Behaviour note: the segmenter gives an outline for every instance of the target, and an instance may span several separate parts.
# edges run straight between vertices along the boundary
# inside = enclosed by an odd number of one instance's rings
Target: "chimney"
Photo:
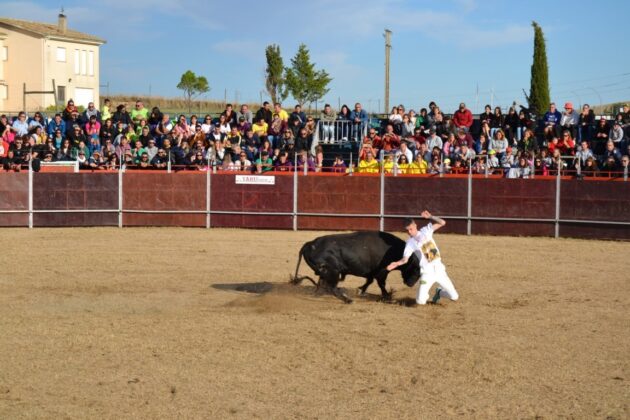
[[[67,18],[65,14],[63,14],[63,9],[62,11],[58,16],[58,29],[61,34],[65,34],[67,30]]]

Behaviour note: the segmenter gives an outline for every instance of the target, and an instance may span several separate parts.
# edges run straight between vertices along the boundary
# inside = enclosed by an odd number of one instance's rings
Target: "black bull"
[[[392,297],[385,287],[388,272],[386,268],[389,264],[402,258],[406,242],[387,232],[367,231],[344,234],[337,234],[322,236],[306,243],[301,248],[295,274],[290,281],[296,285],[306,278],[318,287],[324,286],[328,289],[337,297],[347,303],[353,301],[338,288],[338,283],[344,280],[347,274],[366,278],[365,284],[359,288],[360,294],[364,294],[369,285],[376,279],[385,300]],[[401,272],[405,284],[411,288],[420,278],[420,270],[418,258],[413,253],[407,263],[397,267]],[[320,279],[318,283],[308,276],[297,276],[302,257]]]

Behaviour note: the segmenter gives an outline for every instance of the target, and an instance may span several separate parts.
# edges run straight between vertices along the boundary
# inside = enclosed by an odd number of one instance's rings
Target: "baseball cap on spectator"
[[[570,102],[566,102],[564,106],[565,109],[573,109],[573,104]]]
[[[241,116],[240,118],[239,116],[239,121],[242,122],[246,121],[245,120],[245,117]]]
[[[436,128],[435,126],[431,126],[429,130],[430,135],[431,134],[435,134],[436,132]]]
[[[496,154],[496,151],[492,149],[491,148],[488,152],[489,155],[493,155]]]
[[[263,150],[261,153],[261,155],[267,155],[270,153],[266,150]]]
[[[444,164],[450,164],[451,162],[450,158],[446,158],[445,160],[444,158]]]

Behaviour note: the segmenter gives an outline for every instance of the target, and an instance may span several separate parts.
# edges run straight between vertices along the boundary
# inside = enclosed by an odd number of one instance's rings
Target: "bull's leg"
[[[359,295],[365,295],[367,288],[373,283],[374,279],[373,277],[368,277],[364,285],[358,288],[359,292]]]
[[[340,278],[345,278],[345,276],[340,277],[340,273],[330,272],[324,277],[321,277],[321,279],[334,296],[346,303],[352,303],[352,299],[351,299],[338,287],[338,283],[340,280]]]
[[[304,276],[291,277],[290,279],[290,283],[295,285],[299,285],[303,280],[308,280],[312,282],[315,286],[318,286],[318,282],[317,284],[314,279],[309,276],[304,275]]]
[[[377,282],[382,294],[382,299],[386,301],[390,301],[392,298],[392,294],[387,291],[386,288],[386,284],[387,272],[383,273],[380,273],[377,277]]]
[[[353,302],[353,300],[346,295],[340,288],[336,287],[332,289],[332,293],[338,298],[343,301],[343,302],[348,304]]]

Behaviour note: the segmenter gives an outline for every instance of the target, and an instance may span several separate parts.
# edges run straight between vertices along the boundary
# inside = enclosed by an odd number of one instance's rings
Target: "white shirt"
[[[430,223],[419,230],[417,234],[413,237],[411,237],[407,240],[403,255],[405,258],[409,258],[415,252],[420,260],[420,267],[423,269],[430,265],[430,264],[441,260],[440,253],[438,248],[433,239],[433,228],[432,223]]]

